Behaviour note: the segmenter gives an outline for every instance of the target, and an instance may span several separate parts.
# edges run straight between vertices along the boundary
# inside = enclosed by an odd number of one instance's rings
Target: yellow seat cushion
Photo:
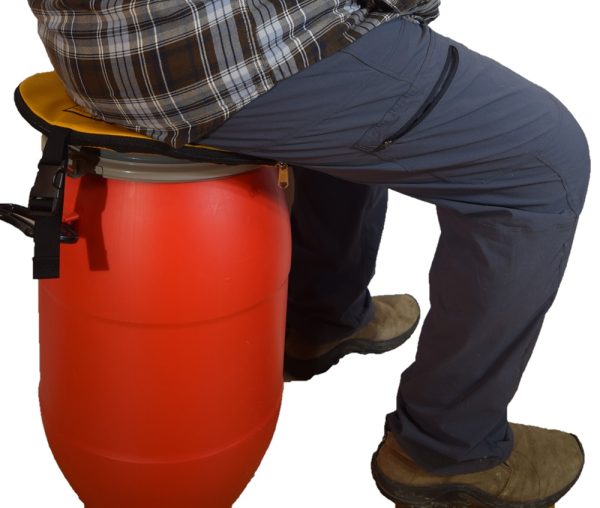
[[[15,92],[15,101],[22,116],[33,126],[45,134],[54,127],[68,128],[73,133],[71,137],[73,144],[124,151],[139,151],[164,154],[204,161],[208,160],[228,164],[246,164],[253,162],[264,164],[272,164],[276,161],[236,153],[205,145],[195,145],[189,144],[182,148],[177,149],[139,133],[95,118],[70,99],[56,72],[47,72],[33,75],[22,82]]]

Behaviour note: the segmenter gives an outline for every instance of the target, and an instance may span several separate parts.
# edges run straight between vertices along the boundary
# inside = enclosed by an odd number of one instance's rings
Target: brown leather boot
[[[375,481],[382,494],[402,507],[415,508],[547,508],[565,495],[578,479],[584,463],[583,449],[577,437],[563,432],[516,424],[511,424],[514,437],[514,446],[510,456],[504,463],[485,471],[451,476],[439,476],[429,473],[417,465],[402,449],[389,431],[373,457],[372,470]]]
[[[373,298],[374,313],[373,319],[366,325],[347,337],[334,341],[320,344],[312,342],[306,338],[291,330],[286,334],[285,353],[285,377],[286,381],[295,380],[306,380],[317,374],[323,373],[338,362],[344,356],[350,353],[383,353],[398,347],[408,339],[417,327],[420,315],[418,303],[411,295],[389,295],[377,296]]]

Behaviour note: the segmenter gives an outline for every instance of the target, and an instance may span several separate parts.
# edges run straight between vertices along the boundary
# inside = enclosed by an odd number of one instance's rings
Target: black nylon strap
[[[29,208],[36,213],[36,218],[33,233],[34,240],[33,275],[34,279],[58,278],[60,274],[60,243],[63,205],[65,172],[68,161],[68,149],[70,130],[62,128],[55,127],[49,134],[38,168],[39,169],[34,186],[31,190],[29,201]]]

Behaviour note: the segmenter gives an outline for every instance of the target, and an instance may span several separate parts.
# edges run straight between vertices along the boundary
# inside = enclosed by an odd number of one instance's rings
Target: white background
[[[393,409],[399,376],[415,356],[416,339],[388,355],[373,357],[348,357],[330,372],[307,383],[287,384],[276,436],[255,477],[234,508],[283,507],[287,508],[390,507],[391,503],[379,494],[370,475],[370,457],[382,437],[384,415]],[[587,463],[580,481],[560,504],[560,508],[597,507],[600,472],[600,443],[598,409],[600,378],[598,360],[598,264],[597,240],[599,211],[597,181],[593,178],[568,268],[556,302],[547,317],[538,345],[508,414],[512,421],[560,429],[578,434],[587,451]],[[445,0],[441,17],[432,24],[433,29],[499,61],[552,92],[571,110],[587,134],[593,158],[600,142],[598,55],[592,48],[599,43],[596,2],[588,0],[567,3],[556,0],[503,1]],[[38,362],[36,284],[31,278],[32,242],[10,226],[0,223],[0,508],[74,508],[82,506],[60,472],[45,441],[37,400]],[[21,119],[12,103],[13,88],[25,77],[50,68],[26,2],[7,2],[0,33],[2,64],[0,87],[2,161],[0,165],[0,202],[26,203],[39,155],[39,135]],[[373,295],[409,291],[418,298],[425,313],[428,305],[427,273],[437,239],[438,230],[433,207],[393,193],[376,275],[371,286]]]

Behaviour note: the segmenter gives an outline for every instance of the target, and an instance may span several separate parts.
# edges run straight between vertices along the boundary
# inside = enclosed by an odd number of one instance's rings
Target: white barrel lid
[[[95,173],[107,178],[134,181],[159,182],[187,182],[209,180],[231,176],[251,171],[259,168],[260,164],[242,164],[234,165],[198,162],[155,154],[135,153],[124,153],[107,150],[100,150],[100,157],[95,169]]]
[[[159,154],[124,152],[100,149],[100,157],[94,169],[95,173],[106,178],[133,181],[160,182],[189,182],[218,179],[251,171],[265,165],[254,163],[233,165],[229,164],[206,163],[171,157]],[[70,146],[70,152],[80,152],[82,147]],[[42,150],[46,142],[46,137],[42,135]]]

